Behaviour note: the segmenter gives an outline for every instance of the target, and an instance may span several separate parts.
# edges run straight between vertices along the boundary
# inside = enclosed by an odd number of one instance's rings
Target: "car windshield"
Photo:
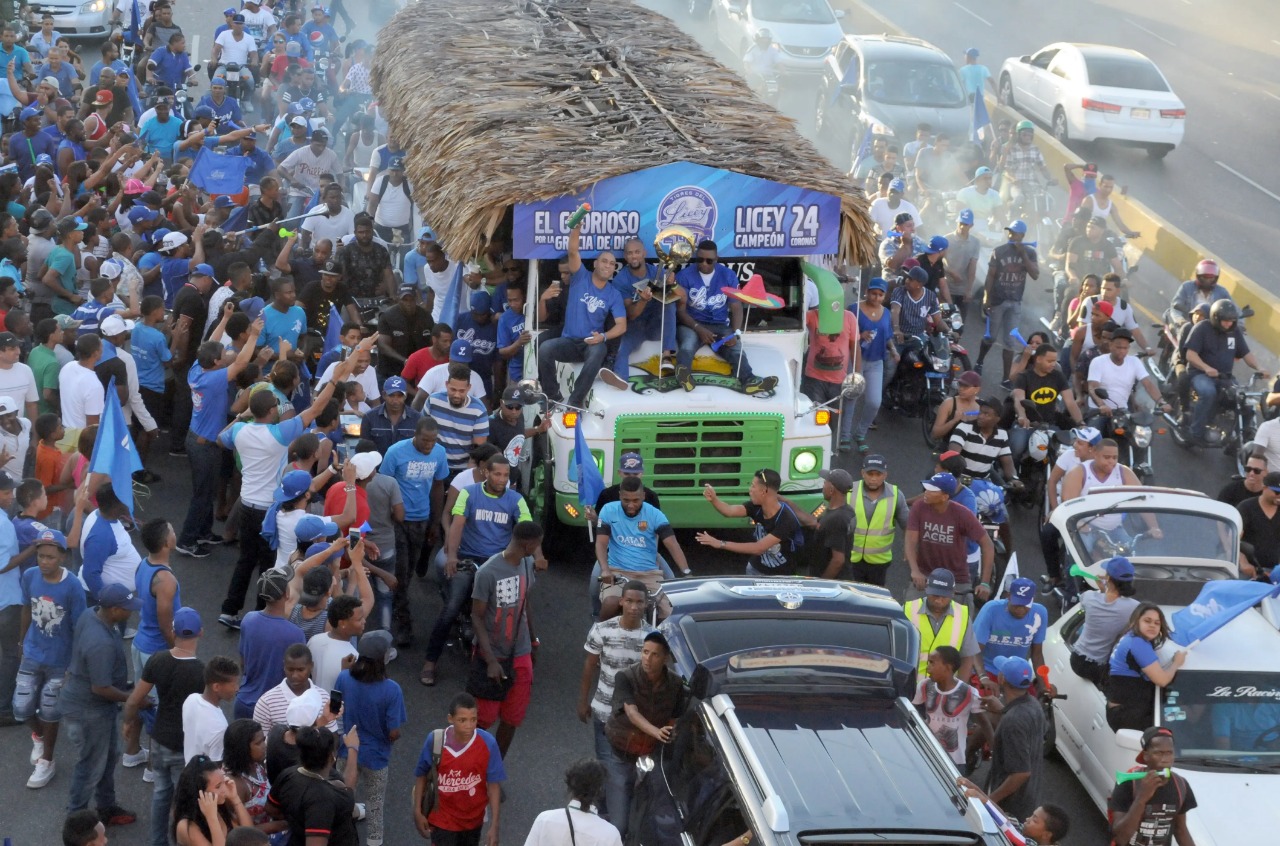
[[[1177,761],[1191,765],[1214,766],[1214,759],[1225,759],[1227,766],[1257,762],[1265,766],[1280,766],[1280,673],[1255,672],[1187,671],[1179,671],[1164,692],[1162,723],[1174,731]]]
[[[752,5],[753,14],[757,19],[779,23],[818,24],[831,24],[836,20],[826,0],[756,0]]]
[[[868,62],[864,75],[866,96],[875,101],[889,105],[908,105],[935,108],[950,108],[964,106],[966,99],[958,74],[952,66],[934,62],[923,62],[908,60],[880,60]]]
[[[1139,502],[1109,511],[1086,512],[1075,518],[1069,528],[1077,546],[1086,552],[1091,563],[1119,555],[1131,558],[1136,567],[1142,562],[1145,566],[1137,577],[1157,580],[1193,579],[1200,581],[1222,577],[1222,573],[1194,567],[1195,561],[1212,562],[1236,562],[1237,536],[1234,524],[1214,516],[1190,512],[1153,509]],[[1165,561],[1182,565],[1178,567],[1160,567]],[[1162,536],[1158,538],[1151,532],[1154,525]]]
[[[841,619],[829,619],[795,616],[772,618],[751,616],[737,619],[696,619],[693,639],[701,647],[694,650],[699,660],[742,650],[783,645],[846,647],[879,655],[893,655],[892,638],[889,626],[881,623],[865,623]]]
[[[1085,54],[1085,61],[1088,80],[1091,85],[1148,91],[1163,92],[1169,91],[1169,87],[1156,67],[1148,60],[1125,57],[1101,56],[1092,56]]]

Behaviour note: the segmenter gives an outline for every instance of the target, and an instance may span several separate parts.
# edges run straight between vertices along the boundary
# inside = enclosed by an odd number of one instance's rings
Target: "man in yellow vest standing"
[[[965,604],[954,601],[955,575],[945,568],[936,568],[928,575],[923,598],[908,601],[903,607],[909,620],[920,632],[919,673],[923,678],[930,652],[940,646],[950,646],[958,650],[961,656],[961,665],[958,677],[964,681],[971,677],[974,657],[979,654],[979,647],[973,632],[971,616]]]
[[[850,492],[850,503],[855,514],[849,525],[851,574],[851,580],[885,586],[887,574],[892,558],[894,541],[897,529],[905,529],[909,513],[905,498],[897,486],[886,483],[887,463],[883,455],[873,454],[864,459],[860,482]]]

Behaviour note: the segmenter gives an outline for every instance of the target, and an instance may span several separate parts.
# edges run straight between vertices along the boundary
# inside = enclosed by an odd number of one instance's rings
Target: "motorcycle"
[[[1168,384],[1172,380],[1179,339],[1188,318],[1183,312],[1170,307],[1162,314],[1162,322],[1151,324],[1158,332],[1157,356],[1147,360],[1148,371],[1163,384]],[[1243,321],[1256,313],[1247,305],[1241,309],[1240,326],[1244,327]]]
[[[1250,390],[1249,386],[1261,380],[1261,374],[1254,373],[1247,384],[1239,384],[1231,374],[1220,374],[1216,381],[1217,391],[1214,407],[1205,431],[1205,439],[1209,446],[1221,447],[1226,454],[1235,456],[1238,471],[1242,476],[1244,458],[1240,453],[1240,446],[1253,440],[1257,427],[1263,418],[1262,404],[1267,392],[1263,390]],[[1191,442],[1188,430],[1181,426],[1175,411],[1162,414],[1171,427],[1171,431],[1176,442],[1185,449],[1196,445]],[[1197,398],[1193,386],[1192,391],[1192,406]],[[1184,413],[1190,415],[1190,407]]]
[[[1041,518],[1047,509],[1047,486],[1050,472],[1063,448],[1069,444],[1070,433],[1061,431],[1052,423],[1037,421],[1032,423],[1032,429],[1026,452],[1021,458],[1018,468],[1018,476],[1023,482],[1023,490],[1012,493],[1011,500],[1026,508],[1036,508]],[[1038,413],[1039,409],[1034,402],[1024,398],[1020,405],[1029,413]]]
[[[932,332],[924,337],[921,352],[911,363],[914,370],[919,364],[924,377],[921,420],[924,439],[931,449],[936,449],[942,444],[932,436],[932,427],[938,408],[946,398],[953,394],[955,380],[959,374],[970,368],[967,350],[958,342],[963,330],[963,322],[958,311],[953,305],[943,303],[940,308],[944,330]],[[903,364],[907,361],[904,353]]]
[[[227,81],[228,95],[234,98],[241,104],[244,111],[249,112],[254,111],[253,100],[254,89],[251,84],[252,78],[248,70],[243,68],[238,63],[232,62],[219,68],[216,74],[222,76]]]
[[[1105,417],[1103,423],[1103,435],[1120,443],[1120,463],[1131,468],[1145,486],[1151,484],[1154,478],[1151,444],[1154,432],[1152,412],[1146,409],[1130,410],[1126,407],[1112,409],[1110,417]],[[1093,392],[1101,399],[1108,400],[1108,391],[1100,386]]]

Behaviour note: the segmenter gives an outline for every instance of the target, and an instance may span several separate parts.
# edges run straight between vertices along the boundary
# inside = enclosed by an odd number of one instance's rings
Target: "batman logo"
[[[1043,386],[1033,391],[1030,396],[1030,399],[1037,404],[1041,405],[1052,404],[1058,399],[1059,394],[1057,390],[1049,386]]]

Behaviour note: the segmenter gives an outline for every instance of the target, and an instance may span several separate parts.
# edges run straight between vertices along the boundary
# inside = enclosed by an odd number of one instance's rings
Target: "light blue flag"
[[[583,415],[580,413],[575,423],[575,460],[577,467],[578,501],[583,506],[594,506],[605,486],[593,455],[587,445],[581,427]]]
[[[134,509],[134,496],[132,474],[143,469],[143,465],[126,423],[113,377],[107,386],[104,405],[89,465],[89,472],[110,475],[113,490],[119,499],[126,504],[132,516]]]
[[[1172,615],[1174,630],[1170,635],[1170,639],[1183,646],[1189,647],[1201,641],[1256,605],[1264,599],[1280,595],[1280,585],[1253,581],[1223,580],[1206,583],[1193,603]]]
[[[983,130],[991,125],[990,117],[986,106],[984,97],[980,93],[975,96],[973,113],[972,118],[972,142],[981,144],[982,140]]]
[[[323,353],[328,354],[342,346],[341,335],[342,318],[336,308],[331,303],[331,307],[325,336]]]

